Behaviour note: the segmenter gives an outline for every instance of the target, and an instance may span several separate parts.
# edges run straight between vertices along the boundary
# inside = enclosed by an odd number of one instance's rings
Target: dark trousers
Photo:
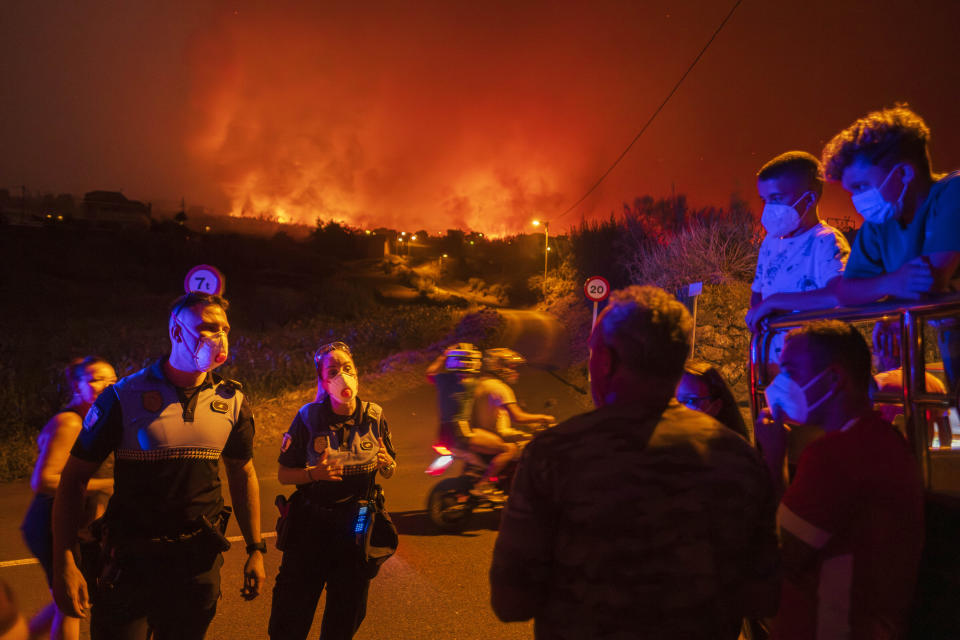
[[[91,640],[144,640],[149,626],[153,640],[202,640],[214,616],[220,593],[220,569],[224,561],[219,553],[202,558],[168,559],[164,561],[152,561],[141,559],[121,565],[110,586],[101,586],[95,593],[91,621]]]
[[[350,640],[365,618],[369,581],[362,573],[357,550],[351,540],[340,538],[331,532],[326,535],[314,529],[316,533],[310,539],[299,535],[297,540],[292,540],[285,550],[273,592],[272,608],[269,625],[269,635],[272,640],[305,640],[310,630],[321,593],[326,587],[326,601],[320,633],[321,640]]]

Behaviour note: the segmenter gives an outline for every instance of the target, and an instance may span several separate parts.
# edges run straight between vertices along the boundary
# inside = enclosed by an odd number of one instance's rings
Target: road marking
[[[38,564],[38,560],[35,558],[25,558],[23,559],[19,559],[4,561],[0,561],[0,569],[29,565]],[[232,536],[227,538],[231,542],[238,542],[243,540],[243,536]],[[260,535],[263,538],[270,538],[276,536],[276,532],[267,532]]]
[[[17,566],[27,565],[34,564],[38,564],[38,560],[35,558],[28,558],[26,559],[20,559],[16,560],[4,561],[0,562],[0,568],[5,568]]]

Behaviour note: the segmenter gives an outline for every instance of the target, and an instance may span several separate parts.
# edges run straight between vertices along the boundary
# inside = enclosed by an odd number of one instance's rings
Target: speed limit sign
[[[586,280],[584,287],[585,294],[588,299],[596,303],[604,300],[609,296],[610,290],[609,282],[601,276],[592,276]]]

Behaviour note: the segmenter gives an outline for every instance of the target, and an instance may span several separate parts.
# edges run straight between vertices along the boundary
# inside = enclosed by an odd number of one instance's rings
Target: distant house
[[[150,227],[152,221],[151,214],[151,205],[128,199],[120,192],[104,191],[92,191],[85,194],[83,201],[83,217],[97,226],[123,228],[146,229]]]

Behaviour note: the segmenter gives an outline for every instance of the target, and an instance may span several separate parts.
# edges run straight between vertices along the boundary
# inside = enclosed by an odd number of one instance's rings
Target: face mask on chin
[[[810,192],[806,192],[791,205],[776,203],[768,203],[764,206],[761,219],[761,223],[768,234],[777,237],[783,237],[792,233],[799,227],[803,216],[797,211],[796,207]]]
[[[195,335],[195,345],[190,355],[197,371],[208,372],[225,362],[228,354],[228,339],[224,330],[209,336]],[[183,324],[177,321],[182,330],[183,334],[194,336]],[[186,340],[184,344],[186,348]]]
[[[358,379],[356,375],[351,374],[341,371],[333,378],[328,382],[329,390],[329,394],[341,403],[348,403],[356,397],[358,388]]]
[[[894,166],[879,187],[874,187],[853,195],[851,199],[853,206],[866,222],[874,224],[882,224],[893,218],[898,218],[903,210],[904,200],[909,180],[904,180],[902,190],[896,202],[892,203],[885,200],[880,191],[887,183],[897,167]]]
[[[812,404],[807,403],[806,391],[828,372],[824,370],[802,387],[785,372],[779,373],[765,390],[765,395],[768,406],[776,418],[778,414],[790,422],[800,425],[806,425],[810,413],[830,398],[835,393],[835,388],[831,388]]]

